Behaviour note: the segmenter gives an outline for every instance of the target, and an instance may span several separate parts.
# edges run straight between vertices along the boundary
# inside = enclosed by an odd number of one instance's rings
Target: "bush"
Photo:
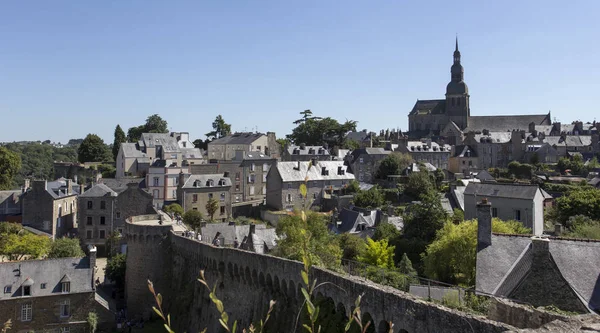
[[[405,275],[396,271],[387,269],[380,268],[372,266],[367,266],[365,273],[367,278],[372,281],[380,284],[390,286],[403,291],[408,292],[411,283],[416,283],[419,281],[417,279],[411,276]]]

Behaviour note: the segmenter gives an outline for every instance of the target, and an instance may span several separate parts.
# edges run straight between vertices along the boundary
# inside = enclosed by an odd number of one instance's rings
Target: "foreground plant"
[[[1,333],[7,333],[10,328],[11,330],[12,324],[12,323],[11,319],[8,319],[2,326]]]

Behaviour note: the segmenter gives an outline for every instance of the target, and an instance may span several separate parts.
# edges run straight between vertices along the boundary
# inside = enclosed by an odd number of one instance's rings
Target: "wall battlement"
[[[211,287],[216,284],[217,296],[222,300],[230,318],[238,320],[238,326],[244,327],[265,317],[271,299],[277,302],[269,322],[268,331],[285,332],[300,331],[301,325],[295,326],[295,320],[303,300],[300,290],[302,283],[301,275],[302,263],[276,257],[230,248],[218,248],[169,232],[168,242],[135,242],[129,245],[127,263],[127,285],[128,307],[138,309],[140,314],[151,309],[153,299],[146,286],[146,280],[150,275],[158,292],[163,294],[171,317],[177,331],[200,331],[207,326],[209,332],[217,331],[219,314],[210,301],[205,287],[197,281],[200,270],[205,270],[205,277]],[[357,296],[362,295],[361,308],[364,315],[372,318],[376,332],[387,332],[387,322],[392,321],[396,332],[499,332],[514,329],[510,326],[433,304],[401,291],[352,276],[344,275],[313,267],[310,278],[324,284],[316,290],[318,297],[330,303],[336,314],[342,315],[351,311]],[[165,273],[166,278],[159,278],[160,284],[153,280],[159,272]],[[144,290],[138,289],[136,285],[142,285]],[[134,266],[130,272],[130,263]]]

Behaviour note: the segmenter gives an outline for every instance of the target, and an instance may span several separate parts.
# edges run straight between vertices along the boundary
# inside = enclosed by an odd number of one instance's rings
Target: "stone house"
[[[21,222],[21,198],[22,190],[10,190],[6,191],[0,191],[0,221]]]
[[[553,305],[562,310],[580,313],[597,313],[600,309],[600,293],[598,289],[600,270],[600,242],[595,240],[568,239],[557,237],[493,234],[491,224],[493,202],[483,201],[477,204],[478,228],[476,270],[476,291],[488,295],[509,298],[530,304],[536,307]]]
[[[182,166],[171,160],[156,160],[150,167],[146,175],[146,185],[148,192],[152,194],[154,206],[158,209],[162,209],[163,205],[166,205],[177,200],[177,190],[179,182],[179,174],[182,173],[189,174],[189,166]]]
[[[283,161],[309,161],[313,159],[324,161],[332,160],[332,156],[327,145],[319,146],[307,146],[303,144],[297,145],[292,145],[290,144],[285,147],[282,158]]]
[[[61,179],[55,182],[48,182],[44,180],[33,180],[31,188],[26,189],[22,196],[22,224],[49,234],[54,238],[59,238],[70,234],[77,226],[77,195],[79,191],[79,186],[75,184],[69,179]],[[73,190],[77,187],[77,193]]]
[[[368,131],[365,128],[361,131],[352,131],[345,134],[345,140],[354,142],[358,144],[359,148],[371,148],[373,145],[373,140],[375,136],[376,138],[376,133]]]
[[[228,223],[205,223],[201,226],[202,242],[212,243],[215,238],[219,240],[219,245],[233,248],[236,238],[239,244],[239,248],[250,251],[263,254],[271,251],[276,245],[278,237],[275,232],[275,228],[269,228],[264,224],[237,225],[232,222]]]
[[[83,258],[64,258],[0,263],[0,279],[3,290],[0,294],[0,320],[3,324],[8,318],[13,322],[11,332],[88,332],[87,316],[89,312],[98,311],[98,306],[95,299],[94,280],[96,256],[95,249],[91,249],[89,255]]]
[[[300,208],[306,204],[310,206],[321,206],[323,199],[330,198],[332,193],[338,191],[356,177],[349,172],[347,167],[343,161],[320,161],[314,160],[310,162],[277,162],[275,166],[271,168],[267,176],[267,189],[266,202],[269,207],[278,210],[291,210],[295,208]],[[300,191],[300,185],[307,181],[307,198],[303,197]]]
[[[351,171],[355,176],[359,182],[371,183],[375,178],[381,161],[389,155],[391,151],[380,148],[359,148],[361,149],[356,149],[346,156],[346,160],[349,166]]]
[[[544,203],[548,200],[552,200],[551,196],[536,185],[529,185],[498,183],[481,183],[469,182],[464,191],[464,211],[465,219],[473,219],[477,217],[477,201],[486,198],[492,203],[491,211],[493,216],[502,220],[514,220],[522,222],[524,226],[531,229],[534,235],[540,235],[543,233],[544,221]]]
[[[413,160],[417,162],[426,162],[431,164],[437,168],[444,170],[448,169],[449,159],[452,151],[451,146],[434,142],[430,139],[423,139],[419,141],[405,141],[397,147],[395,151],[408,154],[412,157]]]
[[[276,141],[275,132],[266,132],[268,134],[248,132],[242,132],[240,133],[236,133],[214,140],[208,144],[207,158],[210,160],[224,161],[222,160],[233,160],[236,156],[236,151],[243,151],[248,153],[255,152],[259,152],[277,159],[280,154],[280,146]]]
[[[448,163],[448,171],[455,173],[461,173],[464,175],[468,175],[472,172],[478,170],[478,158],[476,150],[467,145],[459,145],[453,147],[451,156]]]
[[[214,219],[224,222],[232,216],[231,209],[231,196],[230,189],[232,184],[230,178],[220,174],[190,175],[180,174],[179,186],[177,192],[178,196],[178,200],[184,211],[195,210],[200,211],[205,218],[210,218],[206,206],[207,202],[211,199],[217,200],[219,204],[219,208],[214,215]]]

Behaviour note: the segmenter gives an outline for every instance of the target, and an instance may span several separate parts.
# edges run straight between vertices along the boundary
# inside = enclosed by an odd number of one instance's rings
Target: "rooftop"
[[[232,134],[212,141],[208,144],[213,145],[220,144],[218,145],[229,144],[251,144],[258,139],[266,135],[262,133],[246,132],[239,132]]]
[[[277,162],[276,167],[281,177],[282,181],[286,182],[297,181],[304,181],[308,178],[308,181],[323,180],[351,180],[355,179],[354,175],[348,172],[347,167],[343,161],[317,161],[315,166],[310,160],[306,162]],[[341,175],[338,171],[339,167],[343,171]],[[322,174],[324,169],[327,174]]]
[[[219,188],[230,187],[232,184],[230,178],[226,177],[222,174],[203,174],[201,175],[192,175],[187,179],[182,187],[185,188]]]

